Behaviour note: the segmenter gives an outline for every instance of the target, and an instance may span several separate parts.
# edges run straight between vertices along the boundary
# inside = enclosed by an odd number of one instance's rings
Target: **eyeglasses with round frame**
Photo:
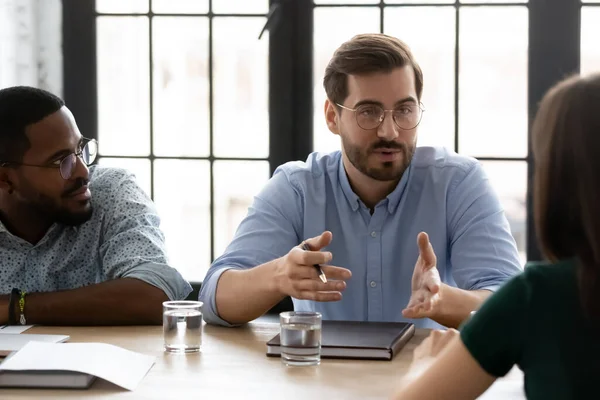
[[[392,113],[393,120],[400,129],[407,130],[412,130],[418,126],[422,118],[423,112],[425,111],[423,103],[416,104],[412,103],[402,104],[395,109],[387,110],[377,104],[371,103],[362,104],[355,108],[350,108],[335,102],[335,104],[343,109],[354,112],[358,126],[365,130],[370,130],[378,128],[383,122],[387,112]]]
[[[95,139],[82,138],[79,150],[71,153],[46,165],[39,165],[15,162],[8,161],[0,162],[0,167],[17,166],[22,166],[44,168],[53,168],[58,169],[62,178],[66,180],[71,178],[76,167],[78,157],[87,166],[91,165],[95,160],[98,152],[98,145]]]

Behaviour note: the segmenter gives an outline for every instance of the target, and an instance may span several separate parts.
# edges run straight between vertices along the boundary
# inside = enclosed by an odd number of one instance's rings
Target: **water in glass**
[[[300,323],[296,322],[293,323],[282,323],[280,336],[281,352],[281,357],[284,364],[292,366],[320,365],[321,335],[321,324]]]
[[[173,310],[165,311],[163,324],[165,347],[166,351],[170,352],[183,353],[197,352],[200,350],[202,335],[202,313],[197,310],[191,310],[182,309],[178,310]]]

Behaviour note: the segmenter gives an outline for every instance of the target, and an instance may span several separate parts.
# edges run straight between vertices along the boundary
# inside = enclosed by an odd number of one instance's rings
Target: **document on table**
[[[108,381],[128,390],[134,390],[155,363],[155,357],[142,354],[104,343],[48,343],[32,341],[28,343],[19,351],[0,365],[0,370],[27,371],[74,371],[89,374]]]
[[[0,334],[18,334],[23,332],[27,330],[33,326],[34,325],[4,325],[0,326]]]
[[[70,339],[70,335],[41,334],[10,334],[6,333],[0,335],[0,356],[7,356],[12,353],[20,350],[28,343],[32,341],[41,342],[49,342],[54,343],[65,342]]]

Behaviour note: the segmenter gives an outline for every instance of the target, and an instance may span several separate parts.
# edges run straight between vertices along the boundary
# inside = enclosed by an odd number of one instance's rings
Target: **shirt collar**
[[[48,240],[53,236],[60,231],[63,226],[56,223],[54,223],[48,230],[44,235],[40,241],[32,246],[37,246],[42,244]],[[6,228],[4,224],[0,220],[0,234],[4,234],[8,235],[14,239],[19,240],[30,245],[30,243],[13,234]],[[78,227],[74,226],[70,228],[73,228],[76,233]]]
[[[342,155],[340,154],[338,172],[338,178],[343,192],[352,210],[353,211],[357,211],[361,204],[360,199],[352,189],[349,182],[347,174],[344,167]],[[411,170],[411,165],[409,165],[395,189],[386,197],[387,201],[388,212],[391,214],[395,212],[405,191]]]
[[[354,193],[351,187],[345,170],[343,161],[343,157],[340,152],[339,160],[338,175],[339,182],[343,192],[353,212],[357,211],[360,205],[360,200],[358,196]]]
[[[405,171],[401,179],[394,190],[387,196],[388,202],[388,211],[391,215],[395,212],[402,198],[406,188],[409,178],[411,169],[411,163]]]

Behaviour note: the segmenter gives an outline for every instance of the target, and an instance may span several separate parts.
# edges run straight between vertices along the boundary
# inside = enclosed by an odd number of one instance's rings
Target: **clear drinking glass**
[[[281,330],[280,334],[281,356],[282,363],[288,366],[311,366],[320,364],[321,354],[321,340],[322,318],[321,314],[317,312],[292,311],[280,313],[280,324]]]
[[[192,353],[200,351],[202,340],[202,315],[201,308],[203,303],[199,301],[167,301],[163,303],[163,323],[164,343],[165,351],[173,353]]]

